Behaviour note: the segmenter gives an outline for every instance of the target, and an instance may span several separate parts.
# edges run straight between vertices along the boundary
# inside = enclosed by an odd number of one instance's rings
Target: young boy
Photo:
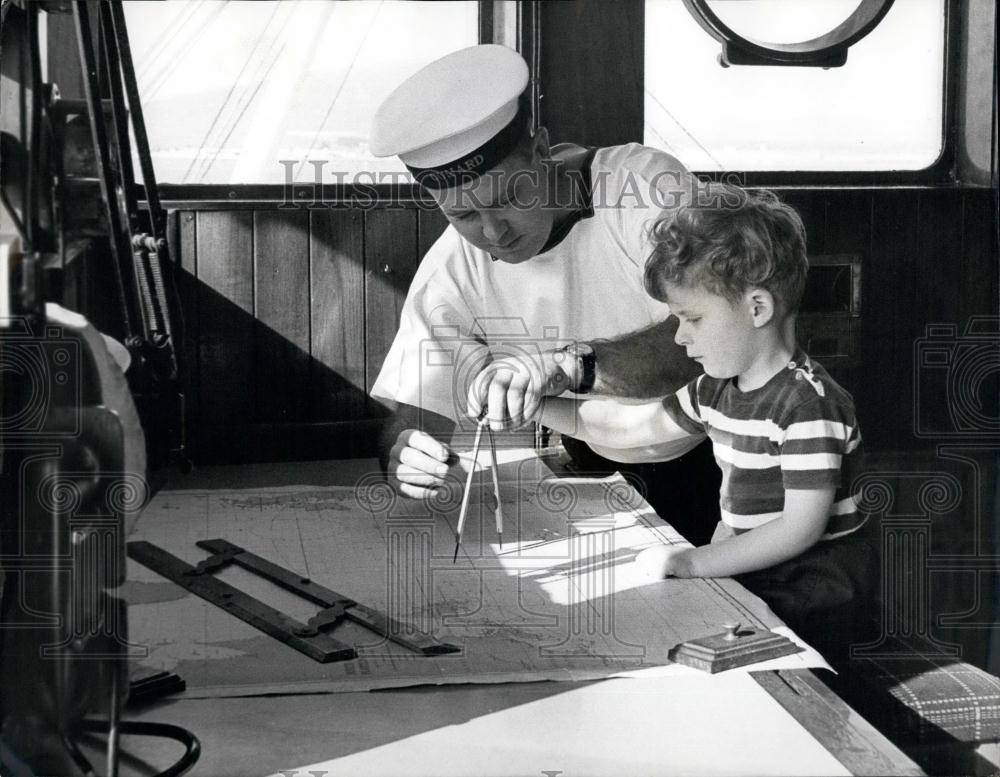
[[[731,185],[710,186],[711,204],[687,206],[657,222],[651,231],[654,249],[645,267],[645,288],[652,297],[668,303],[679,324],[675,339],[704,368],[704,374],[676,393],[655,404],[625,405],[611,401],[546,399],[540,422],[586,440],[591,433],[613,431],[622,447],[647,445],[687,433],[706,431],[723,474],[720,498],[722,521],[709,546],[659,546],[643,552],[637,560],[654,577],[734,577],[767,602],[778,616],[835,662],[842,657],[864,621],[877,571],[875,548],[858,530],[866,522],[849,491],[861,440],[851,396],[797,346],[793,327],[808,268],[804,227],[797,213],[769,191],[751,195]]]

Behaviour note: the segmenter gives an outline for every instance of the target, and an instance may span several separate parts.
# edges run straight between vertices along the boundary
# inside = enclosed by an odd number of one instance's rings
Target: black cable
[[[121,721],[118,726],[120,734],[170,739],[184,745],[186,749],[185,754],[176,762],[167,769],[159,773],[155,777],[179,777],[189,770],[197,761],[201,752],[200,742],[194,734],[184,728],[170,724],[142,721]],[[80,721],[80,729],[87,732],[108,733],[109,725],[107,721],[85,719]]]

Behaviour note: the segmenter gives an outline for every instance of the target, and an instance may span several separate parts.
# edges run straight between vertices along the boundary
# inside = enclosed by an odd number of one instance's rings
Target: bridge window
[[[370,121],[383,98],[409,74],[443,55],[478,42],[478,2],[318,2],[303,0],[229,3],[175,0],[161,3],[126,2],[126,15],[138,82],[158,182],[176,184],[284,184],[288,168],[278,160],[292,160],[295,181],[312,181],[318,163],[325,182],[334,182],[333,173],[343,173],[349,183],[355,175],[404,170],[397,159],[374,159],[367,146]]]
[[[850,48],[845,66],[833,68],[774,66],[720,66],[720,44],[700,28],[680,0],[645,0],[645,143],[674,153],[693,171],[876,171],[924,169],[935,162],[942,150],[945,59],[945,0],[907,0],[895,3],[880,24],[868,35]],[[859,6],[856,0],[712,0],[712,11],[742,35],[778,44],[815,38],[835,27]]]

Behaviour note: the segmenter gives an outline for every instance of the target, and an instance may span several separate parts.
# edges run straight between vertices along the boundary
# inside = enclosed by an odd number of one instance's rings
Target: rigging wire
[[[204,21],[200,23],[192,36],[183,38],[180,45],[159,76],[158,80],[152,84],[150,92],[145,99],[150,100],[156,97],[162,88],[170,82],[173,74],[173,64],[185,61],[189,54],[197,45],[212,27],[215,21],[224,11],[228,6],[230,0],[225,0],[225,3],[213,3],[210,7],[212,12]]]
[[[177,63],[184,62],[188,55],[197,45],[212,26],[215,20],[228,6],[229,0],[223,3],[214,3],[210,6],[211,12],[197,27],[193,34],[183,36],[179,45],[168,61],[148,86],[149,92],[144,98],[148,101],[153,99],[158,95],[162,88],[170,82]]]
[[[159,59],[170,47],[170,45],[189,20],[198,13],[202,6],[204,0],[199,0],[201,2],[182,5],[180,12],[176,14],[160,33],[153,44],[145,49],[146,59],[136,71],[136,79],[144,82],[151,71],[159,67]]]
[[[292,78],[289,72],[282,72],[280,76],[274,75],[270,77],[269,92],[258,98],[258,108],[250,122],[263,122],[268,129],[269,138],[266,142],[246,140],[242,143],[241,158],[230,175],[233,184],[249,177],[255,180],[258,175],[268,175],[258,166],[253,173],[245,168],[243,154],[249,142],[260,142],[264,146],[250,149],[247,159],[273,160],[282,156],[281,144],[287,138],[290,123],[294,132],[297,127],[308,124],[310,113],[303,115],[299,110],[302,89],[306,87],[309,91],[304,95],[307,108],[314,107],[310,67],[320,60],[318,52],[323,48],[330,21],[340,3],[322,3],[319,17],[312,16],[290,22],[296,28],[294,33],[297,45],[287,59],[298,61],[297,71],[300,78]],[[287,107],[277,110],[272,102],[276,93],[275,80],[285,93],[281,99]],[[285,61],[278,60],[278,69]]]
[[[238,126],[242,120],[246,112],[252,104],[274,66],[286,48],[283,42],[281,47],[263,75],[258,81],[248,99],[232,123],[228,132],[219,144],[211,158],[203,168],[200,180],[204,180]]]
[[[645,125],[659,140],[659,146],[662,148],[676,155],[676,150],[657,129],[653,124],[646,120]]]
[[[718,166],[719,170],[725,170],[724,166],[665,106],[649,89],[644,89],[645,92],[666,114],[707,156],[714,163]]]
[[[359,45],[352,58],[343,78],[337,88],[328,106],[323,119],[316,131],[303,159],[302,169],[304,169],[317,142],[332,113],[334,107],[343,89],[366,42],[374,27],[375,23],[385,1],[381,0]]]
[[[273,11],[258,36],[247,58],[233,82],[222,103],[212,120],[196,152],[192,157],[188,167],[182,178],[182,182],[187,182],[193,171],[195,166],[200,159],[203,151],[231,99],[239,86],[244,74],[253,60],[258,48],[266,36],[267,30],[281,6],[275,4]]]
[[[200,177],[200,181],[205,178],[226,146],[230,138],[242,121],[245,114],[252,104],[271,71],[280,59],[286,47],[284,39],[284,33],[294,13],[294,9],[283,19],[281,28],[271,39],[271,47],[260,60],[262,61],[278,46],[277,52],[266,66],[265,71],[256,82],[249,96],[230,125],[228,131],[219,143],[217,143],[215,153],[203,165]]]

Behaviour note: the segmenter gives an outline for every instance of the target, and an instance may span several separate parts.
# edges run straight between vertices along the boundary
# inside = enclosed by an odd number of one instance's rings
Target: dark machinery
[[[120,733],[166,736],[184,742],[188,753],[164,774],[182,774],[198,756],[197,740],[176,727],[122,722],[119,717],[128,691],[126,606],[112,591],[125,580],[125,538],[156,485],[155,473],[167,463],[184,459],[182,405],[174,347],[176,307],[164,228],[121,7],[118,3],[4,1],[0,26],[0,69],[2,75],[0,182],[0,484],[0,773],[18,775],[85,775],[94,773],[77,742],[98,732],[106,736],[107,774],[116,775]],[[109,267],[116,309],[101,334],[87,319],[60,306],[67,258],[77,250],[94,250]],[[74,15],[86,100],[60,100],[57,86],[41,81],[39,18],[41,13]],[[146,212],[140,212],[129,144],[130,121],[143,174]]]

